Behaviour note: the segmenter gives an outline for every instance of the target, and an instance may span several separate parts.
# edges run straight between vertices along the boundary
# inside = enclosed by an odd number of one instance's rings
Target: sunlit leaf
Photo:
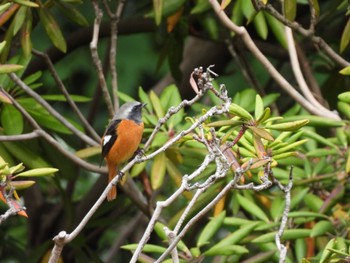
[[[340,53],[341,53],[346,49],[349,44],[350,40],[350,20],[349,18],[345,26],[341,37],[340,44]]]
[[[39,7],[39,5],[33,1],[19,0],[12,0],[12,1],[17,3],[23,6],[25,6],[37,8]]]
[[[17,190],[21,190],[26,189],[30,187],[35,184],[35,181],[30,180],[26,180],[24,181],[11,181],[11,182],[7,188],[7,190],[10,190],[11,187],[13,187]]]
[[[25,20],[27,16],[27,13],[28,7],[24,6],[21,6],[16,13],[14,20],[13,36],[14,35],[18,34],[17,33],[24,23]]]
[[[296,16],[297,4],[296,0],[284,0],[283,5],[284,3],[284,14],[287,19],[291,21],[294,21]]]
[[[154,158],[154,161],[151,170],[151,181],[152,189],[156,190],[156,189],[160,188],[163,184],[164,179],[166,170],[166,166],[167,158],[164,152],[159,154]]]
[[[161,22],[162,14],[163,4],[163,0],[153,0],[153,7],[155,15],[155,21],[157,26],[159,26]]]
[[[58,169],[54,168],[35,168],[37,169],[32,169],[27,171],[16,174],[16,177],[36,177],[50,175],[58,171]]]
[[[11,72],[15,72],[24,68],[23,67],[22,65],[12,64],[3,64],[1,65],[0,66],[0,74],[11,73]]]

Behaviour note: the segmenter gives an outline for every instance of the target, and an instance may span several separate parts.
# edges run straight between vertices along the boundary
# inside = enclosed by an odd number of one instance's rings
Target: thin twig
[[[66,127],[75,135],[83,141],[88,144],[92,146],[96,146],[100,144],[99,143],[95,141],[85,134],[83,133],[68,121],[59,113],[48,103],[38,94],[24,83],[15,73],[10,73],[9,75],[12,80],[24,91],[34,99],[42,106],[54,117],[59,121]]]
[[[72,99],[65,86],[58,74],[50,58],[47,54],[33,49],[32,52],[36,55],[42,57],[45,61],[46,64],[58,87],[66,98],[67,102],[71,107],[82,123],[91,136],[98,142],[102,141],[101,140],[100,136],[98,135],[81,112],[75,103]]]
[[[7,93],[4,89],[0,88],[1,91],[9,98],[16,109],[18,109],[25,118],[33,127],[35,131],[38,135],[44,139],[56,149],[60,152],[65,156],[81,167],[87,169],[87,170],[99,173],[107,173],[107,169],[104,167],[105,168],[100,168],[100,167],[87,162],[79,158],[74,154],[68,151],[64,148],[50,135],[39,126],[39,125],[25,109],[14,99],[13,99],[11,95]],[[7,135],[2,138],[6,140]]]
[[[289,20],[276,10],[271,4],[267,3],[266,4],[260,0],[254,0],[254,5],[260,10],[264,10],[266,11],[282,23],[302,35],[311,39],[311,41],[320,46],[326,53],[330,57],[337,63],[342,67],[350,66],[350,62],[347,61],[332,49],[321,37],[314,35],[314,30],[312,26],[308,29],[303,28],[298,22]]]
[[[231,20],[222,9],[219,3],[215,0],[209,0],[215,12],[221,21],[226,27],[234,32],[242,38],[247,47],[252,53],[261,63],[269,73],[274,80],[295,100],[299,103],[307,110],[315,115],[325,117],[323,113],[316,107],[307,100],[298,92],[294,88],[276,69],[268,59],[261,52],[257,47],[244,27],[240,27],[233,23]],[[335,116],[332,118],[339,120],[339,116]]]
[[[16,135],[0,135],[0,141],[21,141],[28,140],[36,138],[38,138],[40,135],[38,131],[35,130],[29,133],[22,134]]]
[[[93,0],[92,2],[95,12],[95,17],[94,24],[92,41],[90,43],[90,47],[93,63],[96,69],[96,71],[98,75],[100,85],[107,108],[110,116],[114,116],[114,110],[112,100],[110,95],[108,89],[105,77],[103,73],[103,70],[101,61],[98,54],[97,48],[99,37],[99,31],[102,18],[103,14],[101,9],[99,7],[98,2],[97,0]]]
[[[321,113],[322,111],[323,116],[327,117],[331,119],[335,119],[339,118],[339,116],[333,112],[326,108],[317,101],[312,94],[306,82],[302,73],[298,59],[297,53],[291,28],[287,27],[285,27],[286,38],[287,40],[288,46],[288,50],[290,58],[292,69],[294,73],[296,79],[299,85],[299,87],[307,100],[315,106]]]

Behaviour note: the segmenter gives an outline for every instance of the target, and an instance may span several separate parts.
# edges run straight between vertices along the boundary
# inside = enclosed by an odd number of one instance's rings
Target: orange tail
[[[111,181],[115,176],[117,171],[116,166],[112,164],[108,164],[109,175],[108,176],[108,182],[112,182]],[[116,198],[117,194],[117,187],[114,185],[108,193],[107,196],[107,200],[110,201],[114,200]]]

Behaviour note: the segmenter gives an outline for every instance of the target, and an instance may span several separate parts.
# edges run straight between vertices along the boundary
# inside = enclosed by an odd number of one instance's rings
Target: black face
[[[142,103],[138,103],[140,104],[134,105],[129,114],[128,119],[134,120],[135,122],[139,124],[142,123],[142,108],[146,105]]]

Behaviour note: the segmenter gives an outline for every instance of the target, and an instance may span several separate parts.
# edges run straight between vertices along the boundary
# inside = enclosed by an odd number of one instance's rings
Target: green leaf
[[[52,94],[48,95],[42,95],[41,97],[48,101],[62,101],[62,102],[66,101],[66,99],[64,95],[58,94]],[[70,94],[70,97],[73,101],[78,102],[87,102],[91,101],[91,98],[85,96]]]
[[[173,106],[174,107],[178,106],[181,102],[182,101],[180,93],[178,88],[176,85],[172,84],[164,89],[160,96],[160,101],[162,105],[162,108],[167,110],[168,109]],[[182,122],[183,122],[184,116],[184,109],[181,109],[178,113],[172,116],[169,121],[171,123],[169,124],[170,128],[175,127]]]
[[[308,217],[320,218],[329,219],[326,215],[319,213],[315,212],[303,211],[296,211],[294,212],[290,212],[288,216],[290,218]],[[306,198],[305,196],[305,200],[310,198],[309,197],[308,195]],[[320,206],[324,203],[322,202]]]
[[[32,14],[31,10],[27,9],[26,18],[23,25],[21,32],[20,38],[21,46],[22,47],[24,56],[29,59],[31,55],[32,47],[31,35],[32,29]]]
[[[13,105],[9,104],[5,104],[1,112],[1,123],[4,129],[5,134],[9,135],[13,135],[20,134],[23,132],[23,119],[22,115]]]
[[[19,70],[23,69],[23,66],[22,65],[12,64],[4,64],[0,65],[0,74],[5,74],[18,71]]]
[[[339,101],[337,104],[337,106],[340,112],[345,116],[350,119],[350,104],[348,103],[344,103],[346,102]]]
[[[307,139],[302,140],[298,141],[295,142],[282,147],[276,150],[273,150],[273,156],[276,155],[287,152],[293,149],[295,149],[299,146],[305,143],[306,141],[307,143]]]
[[[146,109],[150,112],[152,111],[152,107],[151,102],[148,95],[143,89],[141,86],[140,86],[138,90],[138,95],[141,101],[141,102],[146,103]]]
[[[348,20],[342,34],[340,42],[340,53],[341,53],[346,49],[349,44],[350,38],[350,19],[348,19]]]
[[[28,7],[24,6],[21,6],[16,13],[14,20],[13,36],[14,35],[18,34],[17,33],[24,23],[25,20],[27,16],[27,13]]]
[[[265,17],[262,12],[258,12],[254,18],[253,21],[253,23],[258,34],[263,40],[266,40],[268,36],[268,29]]]
[[[41,22],[42,26],[43,25],[46,32],[52,42],[56,48],[57,48],[64,53],[66,53],[67,49],[66,41],[65,40],[63,36],[59,26],[57,22],[51,13],[49,9],[45,7],[41,7],[38,12]]]
[[[158,118],[161,118],[165,116],[164,111],[159,98],[155,93],[155,92],[151,90],[150,93],[150,99],[154,110]]]
[[[18,165],[11,167],[10,168],[10,173],[13,174],[20,172],[26,168],[24,167],[23,163],[19,163]]]
[[[350,66],[348,66],[344,68],[339,71],[340,74],[345,75],[350,75]],[[339,99],[339,96],[338,97]]]
[[[160,188],[163,184],[164,179],[166,170],[166,166],[167,158],[165,153],[163,152],[154,157],[154,161],[151,170],[151,181],[152,189],[156,190],[156,189]]]
[[[251,114],[243,108],[240,106],[232,102],[229,108],[229,112],[232,114],[236,115],[245,120],[253,120],[253,118]]]
[[[320,13],[320,9],[319,5],[318,0],[311,0],[312,5],[315,11],[315,16],[318,17],[319,17]]]
[[[253,222],[255,223],[245,225],[240,228],[236,230],[232,233],[230,234],[215,245],[203,253],[206,254],[210,255],[215,251],[219,249],[224,246],[230,246],[236,244],[240,241],[248,236],[251,232],[260,222]]]
[[[239,194],[237,194],[237,198],[240,205],[240,206],[250,214],[264,221],[265,222],[269,222],[269,219],[260,207],[249,199]]]
[[[85,26],[83,27],[89,26],[89,22],[87,20],[72,4],[64,2],[65,1],[56,0],[58,1],[55,1],[58,5],[59,8],[63,14],[73,22],[81,26]]]
[[[343,121],[336,120],[324,117],[317,116],[311,115],[294,115],[296,116],[292,116],[284,118],[285,121],[291,121],[302,120],[306,119],[309,120],[309,126],[314,126],[333,127],[342,127],[345,125]]]
[[[31,168],[35,168],[46,167],[50,166],[41,156],[36,153],[29,147],[23,142],[2,142],[2,143],[5,147],[11,154],[13,156],[18,160],[22,161],[26,167]]]
[[[14,0],[12,1],[21,5],[31,7],[38,8],[39,6],[38,4],[32,1],[20,0]]]
[[[36,177],[50,175],[58,171],[58,169],[54,168],[36,168],[38,169],[33,169],[17,174],[16,177]]]
[[[159,222],[157,222],[154,227],[154,230],[160,238],[164,241],[168,241],[168,238],[166,233],[165,232],[165,227],[167,227],[167,226]],[[187,252],[185,253],[189,252],[189,250],[182,240],[180,240],[177,245],[178,248],[182,251]]]
[[[350,91],[348,92],[344,92],[338,95],[338,99],[344,102],[349,103],[350,103]],[[350,66],[348,67],[350,68]],[[350,71],[350,69],[348,70]],[[350,74],[350,72],[348,73]]]
[[[323,137],[314,131],[312,130],[307,129],[303,129],[303,134],[304,136],[322,144],[326,146],[333,147],[331,148],[338,149],[338,146],[332,142],[328,139]]]
[[[165,252],[166,248],[160,246],[148,244],[146,244],[143,248],[143,250],[141,251],[148,253],[155,253],[160,254],[164,252]],[[137,249],[138,245],[139,244],[129,244],[127,245],[121,246],[122,249],[134,251]]]
[[[237,245],[227,245],[229,246],[224,246],[216,247],[215,249],[211,249],[203,253],[206,255],[209,256],[225,255],[224,256],[238,255],[247,254],[249,251],[246,247]]]
[[[321,255],[320,261],[318,262],[323,263],[331,262],[329,260],[332,254],[332,251],[331,253],[330,248],[334,248],[336,247],[335,240],[337,239],[333,238],[332,238],[327,244],[324,249]]]
[[[211,219],[207,225],[202,230],[197,242],[197,247],[200,247],[208,243],[209,243],[210,240],[218,230],[221,226],[226,215],[226,211],[224,210],[218,215],[212,218]]]
[[[247,127],[255,133],[253,134],[255,134],[260,137],[264,139],[269,141],[273,141],[274,139],[271,133],[270,132],[263,128],[253,126],[249,126]]]
[[[5,3],[0,5],[0,15],[3,14],[7,9],[8,11],[8,8],[13,4],[9,2],[10,3]],[[1,52],[1,47],[0,49],[0,54]]]
[[[206,0],[197,0],[195,6],[191,9],[190,13],[193,14],[198,14],[203,13],[210,9],[211,9],[211,7],[210,3]]]
[[[327,220],[323,220],[318,222],[313,226],[311,233],[310,232],[310,237],[313,237],[325,235],[327,233],[333,233],[334,231],[334,227],[332,223],[329,221]]]
[[[231,17],[231,21],[235,24],[239,26],[242,25],[243,19],[243,14],[241,10],[241,1],[243,0],[238,0],[234,2],[234,4]],[[205,2],[209,3],[208,1]]]
[[[264,114],[264,108],[263,101],[260,95],[258,93],[255,98],[255,107],[254,116],[256,120],[260,119]]]
[[[274,17],[271,15],[263,11],[262,11],[264,14],[266,18],[266,20],[272,32],[277,40],[283,48],[287,49],[287,41],[285,35],[284,29],[284,25]]]
[[[308,124],[309,122],[308,118],[303,120],[300,120],[289,122],[280,123],[276,124],[266,125],[266,128],[274,130],[285,131],[295,131]]]
[[[295,20],[297,8],[297,4],[296,0],[284,0],[283,5],[284,3],[284,14],[285,16],[288,20],[293,21]]]
[[[82,159],[85,159],[93,156],[100,155],[101,153],[101,147],[99,146],[90,146],[92,147],[87,147],[83,149],[76,151],[75,154],[78,157]]]
[[[157,26],[159,26],[161,22],[162,14],[163,4],[163,0],[153,0],[153,6],[155,17],[155,21]]]
[[[55,118],[48,112],[38,103],[33,99],[31,98],[21,98],[17,100],[27,111],[41,126],[46,127],[54,131],[55,131],[66,134],[71,134],[72,132],[67,128],[59,121]]]
[[[286,229],[283,234],[282,236],[282,240],[284,241],[289,240],[294,240],[294,239],[310,237],[311,229]],[[265,234],[261,235],[251,241],[253,243],[265,243],[274,241],[277,232],[275,231],[276,232],[272,232]]]

